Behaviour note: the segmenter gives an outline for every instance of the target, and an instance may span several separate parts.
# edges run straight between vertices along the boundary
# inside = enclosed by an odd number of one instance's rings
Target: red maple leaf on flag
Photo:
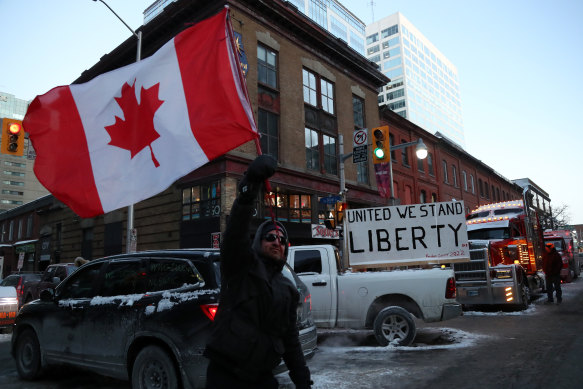
[[[111,137],[111,141],[107,144],[129,150],[132,158],[146,147],[150,147],[151,155],[155,167],[160,166],[152,150],[151,143],[161,136],[155,129],[153,119],[156,111],[162,105],[163,101],[158,99],[159,83],[147,89],[142,87],[140,93],[140,103],[137,102],[135,91],[135,81],[131,87],[127,82],[122,86],[121,97],[114,97],[124,114],[125,121],[117,116],[114,124],[104,127]]]

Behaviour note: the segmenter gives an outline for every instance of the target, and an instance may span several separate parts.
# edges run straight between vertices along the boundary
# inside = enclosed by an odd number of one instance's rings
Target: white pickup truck
[[[385,346],[389,344],[406,346],[412,343],[416,334],[415,318],[428,322],[442,321],[460,316],[462,312],[461,304],[456,302],[456,290],[453,270],[449,267],[443,268],[360,272],[342,271],[339,251],[333,245],[309,245],[289,247],[288,262],[310,290],[312,302],[312,313],[317,327],[329,328],[373,329],[376,338],[380,345]]]

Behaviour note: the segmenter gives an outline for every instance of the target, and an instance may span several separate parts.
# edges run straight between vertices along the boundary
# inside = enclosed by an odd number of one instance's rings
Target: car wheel
[[[27,380],[34,380],[40,377],[42,372],[40,348],[38,339],[34,331],[27,329],[22,332],[18,337],[16,341],[15,352],[15,360],[18,373],[21,378]]]
[[[390,344],[401,346],[409,346],[413,341],[416,334],[416,327],[413,315],[403,308],[396,306],[392,306],[384,309],[376,316],[373,327],[375,336],[378,342],[382,346],[386,346]]]
[[[173,389],[178,388],[178,378],[176,369],[173,361],[167,353],[161,348],[157,346],[146,346],[137,356],[132,369],[132,389]]]

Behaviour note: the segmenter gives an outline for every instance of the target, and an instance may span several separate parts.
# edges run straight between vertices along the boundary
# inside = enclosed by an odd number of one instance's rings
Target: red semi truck
[[[524,205],[523,199],[480,206],[468,215],[466,221],[471,262],[454,264],[456,279],[458,301],[465,305],[504,304],[513,305],[520,309],[526,309],[529,305],[531,293],[538,293],[545,289],[544,274],[542,270],[542,258],[544,246],[543,235],[536,210]]]

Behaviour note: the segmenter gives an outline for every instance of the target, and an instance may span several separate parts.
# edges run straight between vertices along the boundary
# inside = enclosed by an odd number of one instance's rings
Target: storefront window
[[[182,203],[183,205],[182,220],[194,220],[207,218],[218,217],[221,211],[220,204],[221,189],[219,181],[214,181],[210,183],[199,185],[183,189]]]
[[[265,197],[264,204],[264,215],[265,219],[271,218],[270,204],[275,217],[278,221],[298,223],[311,223],[311,199],[310,195],[304,194],[290,194],[275,192],[271,192]]]

